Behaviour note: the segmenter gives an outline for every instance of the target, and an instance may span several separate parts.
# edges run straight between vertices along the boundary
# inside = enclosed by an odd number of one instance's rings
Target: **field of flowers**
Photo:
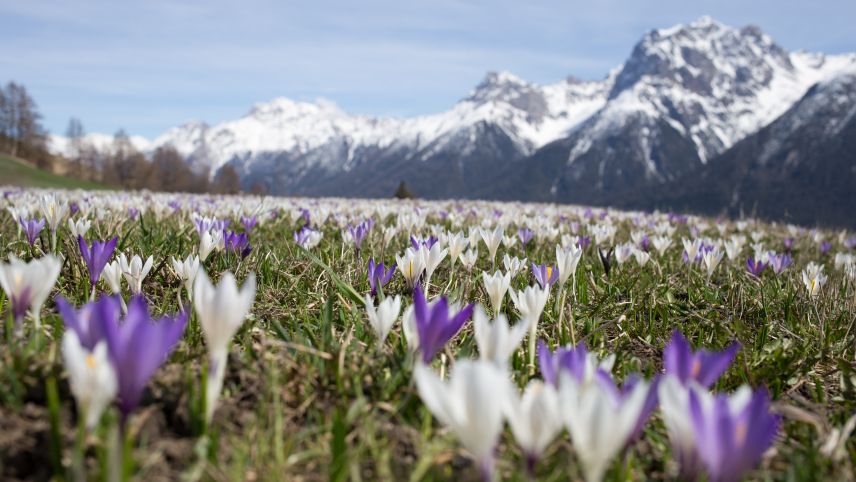
[[[585,480],[854,480],[856,404],[856,234],[782,225],[564,206],[455,201],[446,202],[268,198],[137,193],[5,189],[0,204],[0,314],[0,480]]]

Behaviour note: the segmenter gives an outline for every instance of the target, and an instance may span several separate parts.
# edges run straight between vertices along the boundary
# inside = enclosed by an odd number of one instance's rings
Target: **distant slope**
[[[107,189],[104,185],[94,182],[85,181],[59,175],[40,169],[20,159],[0,154],[0,185],[12,185],[30,187],[76,189]]]

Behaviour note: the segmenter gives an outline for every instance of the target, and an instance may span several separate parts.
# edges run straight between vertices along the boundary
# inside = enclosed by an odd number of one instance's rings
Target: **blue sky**
[[[464,95],[490,70],[508,70],[526,79],[546,84],[571,75],[583,78],[600,78],[628,56],[633,46],[647,30],[690,21],[706,13],[730,25],[758,24],[784,47],[835,53],[856,51],[856,0],[832,0],[813,2],[782,0],[656,1],[652,0],[526,1],[405,0],[391,1],[288,1],[150,0],[138,2],[108,1],[0,0],[0,81],[14,80],[24,83],[38,102],[47,127],[54,133],[63,133],[71,115],[81,118],[87,131],[112,133],[122,126],[131,133],[152,137],[193,118],[214,123],[243,116],[253,103],[281,96],[305,100],[326,97],[351,113],[402,116],[443,111]]]

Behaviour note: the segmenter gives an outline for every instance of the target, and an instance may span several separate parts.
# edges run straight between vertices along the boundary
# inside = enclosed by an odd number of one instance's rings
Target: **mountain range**
[[[522,80],[509,72],[492,72],[452,108],[438,114],[406,118],[374,117],[345,113],[329,101],[301,102],[283,98],[257,104],[242,118],[214,125],[194,121],[172,129],[152,140],[132,136],[131,142],[144,153],[166,145],[174,146],[195,170],[213,175],[226,164],[233,165],[246,187],[261,182],[270,193],[279,195],[389,197],[401,180],[418,196],[428,198],[475,198],[608,205],[630,208],[680,209],[709,214],[754,215],[806,224],[856,226],[856,115],[856,54],[831,55],[785,50],[757,27],[734,28],[706,16],[689,23],[648,32],[634,47],[628,59],[597,82],[569,78],[544,86]],[[96,148],[109,150],[111,137],[92,133],[87,137]],[[63,153],[67,139],[52,137],[53,150]]]

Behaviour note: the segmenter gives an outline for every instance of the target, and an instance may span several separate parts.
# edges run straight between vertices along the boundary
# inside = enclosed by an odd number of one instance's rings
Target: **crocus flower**
[[[76,331],[70,330],[64,333],[62,341],[62,352],[64,365],[69,376],[69,385],[79,411],[84,418],[86,427],[91,430],[97,423],[106,407],[111,403],[116,396],[118,388],[116,373],[114,368],[109,359],[106,340],[102,339],[90,350],[81,344]]]
[[[198,254],[201,261],[204,262],[213,250],[223,247],[223,236],[224,232],[221,230],[212,230],[210,231],[203,231],[200,235],[200,243],[198,249]]]
[[[557,245],[556,248],[556,268],[559,274],[559,282],[560,286],[564,286],[568,279],[573,275],[574,281],[575,279],[576,271],[582,255],[583,250],[578,246],[571,245],[571,247],[564,249]]]
[[[59,275],[62,263],[56,256],[49,255],[25,263],[11,254],[8,263],[0,263],[0,284],[11,304],[13,316],[16,326],[20,328],[20,324],[28,309],[34,318],[36,328],[40,328],[40,311]]]
[[[70,218],[69,218],[67,223],[69,228],[70,232],[75,239],[79,236],[83,236],[87,233],[91,226],[91,221],[85,218],[81,218],[76,221]]]
[[[544,341],[540,339],[538,346],[539,367],[543,378],[547,383],[557,387],[561,372],[567,372],[581,383],[591,380],[597,369],[610,373],[616,359],[614,355],[609,355],[600,361],[595,354],[588,352],[583,342],[578,343],[576,347],[571,346],[559,347],[552,353]]]
[[[713,273],[718,266],[722,259],[724,254],[722,251],[712,246],[711,245],[711,249],[703,250],[702,253],[702,259],[706,268],[708,277],[712,276]]]
[[[507,318],[502,314],[498,314],[492,323],[489,319],[480,305],[475,307],[473,314],[473,321],[475,337],[481,359],[492,362],[501,368],[507,367],[509,359],[519,345],[528,330],[528,320],[522,320],[510,328]]]
[[[139,255],[134,255],[129,263],[126,253],[122,253],[119,258],[119,265],[132,293],[138,295],[142,293],[142,282],[148,274],[153,265],[153,257],[149,256],[144,263]]]
[[[492,364],[481,361],[462,360],[456,363],[448,381],[444,381],[426,365],[417,363],[414,369],[414,376],[420,398],[435,417],[452,431],[477,462],[485,480],[493,480],[494,450],[503,428],[503,412],[511,393],[510,382],[504,373]]]
[[[425,261],[422,250],[417,251],[407,247],[403,256],[396,256],[396,266],[404,278],[408,288],[413,289],[425,269]]]
[[[371,290],[371,296],[375,297],[379,288],[382,289],[391,280],[396,268],[395,262],[387,271],[382,261],[376,264],[373,258],[371,258],[368,263],[367,277]]]
[[[534,235],[534,232],[528,228],[524,227],[518,229],[517,235],[520,240],[522,245],[525,246],[531,241]]]
[[[398,318],[401,311],[401,297],[397,295],[393,297],[385,297],[376,308],[372,297],[367,295],[365,298],[367,315],[370,324],[374,330],[378,338],[379,345],[382,345],[387,337],[393,325]]]
[[[33,247],[36,239],[44,227],[46,222],[44,218],[38,220],[34,219],[26,220],[22,218],[20,220],[20,224],[26,234],[29,245]]]
[[[506,253],[503,258],[503,265],[511,278],[514,278],[520,271],[525,270],[527,258],[519,259],[519,258],[510,256]],[[564,276],[565,271],[561,271],[559,276]],[[557,263],[557,265],[561,265],[561,263]]]
[[[616,389],[610,376],[603,371],[598,371],[591,382],[581,382],[566,372],[561,375],[559,392],[563,416],[587,481],[594,482],[601,480],[610,462],[626,445],[633,434],[649,394],[649,384],[644,381],[637,382],[627,394],[622,395]]]
[[[367,236],[371,227],[373,223],[369,223],[367,220],[355,226],[353,225],[348,225],[347,231],[354,245],[356,252],[359,253],[363,242]]]
[[[563,429],[558,392],[553,385],[545,384],[539,380],[530,380],[521,397],[512,391],[505,412],[514,437],[526,456],[527,466],[530,474],[534,474],[535,464],[549,445]]]
[[[295,243],[307,250],[315,247],[321,240],[323,236],[321,232],[313,229],[307,226],[303,226],[300,230],[294,232],[293,236]]]
[[[828,277],[823,272],[823,265],[819,265],[811,261],[802,272],[802,280],[808,292],[809,297],[813,298],[818,296],[822,287],[826,284]]]
[[[194,307],[200,322],[209,352],[209,372],[206,396],[206,417],[210,421],[216,407],[216,403],[222,387],[228,355],[228,347],[234,335],[243,323],[255,299],[256,289],[255,275],[251,273],[239,290],[235,279],[231,272],[225,272],[217,286],[213,285],[204,270],[199,270],[194,285]]]
[[[747,270],[749,274],[756,278],[759,278],[762,272],[765,270],[766,266],[761,260],[755,260],[750,256],[747,260]]]
[[[244,228],[245,232],[250,233],[256,226],[258,222],[258,218],[254,215],[255,216],[241,216],[241,223]]]
[[[794,239],[790,237],[788,237],[783,240],[783,245],[786,251],[791,251],[792,247],[793,247]]]
[[[423,246],[429,250],[440,240],[434,236],[430,236],[426,238],[421,238],[411,235],[410,238],[411,245],[414,250],[418,250]]]
[[[475,305],[469,304],[455,314],[449,314],[449,305],[446,297],[442,297],[429,305],[421,289],[418,285],[414,288],[413,299],[413,318],[418,338],[418,346],[422,356],[422,362],[428,364],[447,342],[457,334],[467,320],[471,317]]]
[[[733,343],[723,351],[713,352],[703,349],[693,352],[689,342],[679,331],[675,330],[672,335],[671,341],[665,348],[663,354],[665,373],[673,375],[685,384],[692,379],[705,388],[712,386],[730,365],[740,347],[739,343]]]
[[[821,254],[826,254],[830,251],[832,247],[831,243],[827,241],[823,241],[820,246],[820,250]]]
[[[101,278],[108,286],[112,294],[121,294],[121,289],[122,271],[118,260],[114,260],[113,262],[106,263],[101,273]]]
[[[453,267],[459,257],[467,247],[469,242],[467,237],[465,237],[461,232],[449,236],[446,243],[448,247],[451,267]]]
[[[461,262],[465,268],[468,272],[472,270],[476,263],[478,258],[478,250],[475,248],[470,248],[459,256]]]
[[[699,455],[712,482],[728,482],[740,480],[745,473],[757,466],[763,454],[771,445],[775,438],[781,418],[770,413],[770,402],[768,393],[763,389],[748,393],[746,389],[730,397],[724,394],[713,396],[703,391],[691,389],[689,393],[689,406]]]
[[[494,313],[500,313],[502,302],[509,288],[511,280],[511,275],[507,273],[504,276],[500,271],[496,271],[492,276],[486,272],[482,272],[482,278],[486,293],[487,293]]]
[[[183,333],[188,315],[182,314],[172,317],[164,317],[158,320],[152,319],[145,299],[141,296],[134,296],[128,304],[128,313],[120,323],[118,317],[112,318],[108,317],[96,318],[91,322],[101,322],[110,357],[116,371],[118,383],[118,405],[124,423],[132,411],[137,407],[148,380],[171,353]]]
[[[174,257],[171,258],[171,264],[176,275],[183,282],[189,300],[193,300],[193,289],[200,266],[200,260],[198,256],[188,255],[182,262]]]
[[[430,285],[431,278],[434,272],[439,266],[448,254],[448,250],[441,247],[440,243],[435,243],[429,248],[423,245],[420,249],[425,265],[425,285],[426,287]]]
[[[786,268],[792,264],[792,260],[791,256],[783,253],[784,254],[777,254],[769,256],[769,265],[773,271],[776,275],[780,275]]]
[[[682,238],[682,242],[684,249],[682,255],[685,263],[697,262],[701,258],[702,241],[698,239],[690,240],[686,238]]]
[[[531,267],[532,273],[535,279],[541,287],[543,289],[548,291],[559,278],[559,269],[544,264],[538,265],[532,262]]]
[[[252,249],[247,233],[239,233],[232,231],[224,231],[223,236],[223,242],[225,250],[236,255],[240,255],[242,259],[249,255]]]
[[[115,237],[105,242],[94,240],[91,246],[88,245],[82,236],[78,236],[77,240],[79,249],[82,257],[86,264],[89,273],[90,283],[94,295],[94,289],[98,281],[105,266],[109,261],[112,256],[119,238]]]
[[[504,235],[504,230],[502,226],[497,226],[493,231],[482,229],[480,231],[480,235],[486,246],[490,255],[492,264],[494,263],[497,251]]]

